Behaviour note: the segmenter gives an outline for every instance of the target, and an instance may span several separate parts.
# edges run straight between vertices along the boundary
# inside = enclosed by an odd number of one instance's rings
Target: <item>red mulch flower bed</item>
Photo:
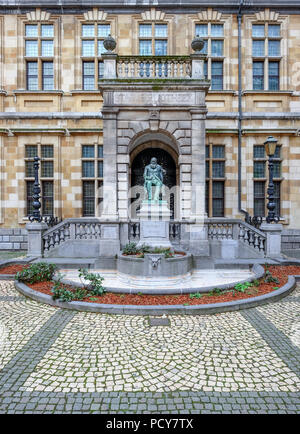
[[[11,265],[5,266],[0,269],[0,275],[3,274],[9,274],[13,275],[20,271],[21,271],[26,268],[28,268],[28,265],[17,264],[13,264]]]
[[[262,278],[258,287],[251,287],[243,293],[237,291],[233,294],[232,290],[228,290],[219,295],[204,295],[200,298],[190,298],[190,294],[180,295],[148,295],[107,293],[101,296],[92,296],[93,299],[87,298],[80,301],[104,304],[135,305],[191,305],[208,304],[233,301],[254,297],[276,291],[273,287],[282,287],[287,281],[289,275],[300,275],[300,266],[270,266],[269,269],[273,277],[277,277],[280,283],[264,283]],[[54,283],[47,281],[27,285],[34,290],[53,296],[51,290]]]

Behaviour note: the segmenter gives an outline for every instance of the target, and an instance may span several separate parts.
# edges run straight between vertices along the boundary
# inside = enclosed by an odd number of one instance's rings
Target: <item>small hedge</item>
[[[54,264],[42,262],[34,263],[29,266],[29,267],[22,270],[16,273],[15,279],[21,282],[27,282],[32,284],[38,282],[47,281],[51,281],[57,268],[58,267]]]

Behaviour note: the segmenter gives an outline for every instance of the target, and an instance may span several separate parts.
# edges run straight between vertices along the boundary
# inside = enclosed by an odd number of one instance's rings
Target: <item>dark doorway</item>
[[[138,186],[143,187],[144,183],[143,173],[146,165],[150,164],[151,157],[156,157],[158,164],[162,166],[166,170],[166,174],[164,178],[164,184],[170,189],[176,185],[176,166],[175,162],[169,153],[163,149],[150,147],[149,148],[142,150],[134,159],[132,163],[131,170],[131,187]],[[135,203],[134,207],[137,212],[139,210],[141,201],[144,199],[144,193],[141,187],[138,192],[133,194],[134,197],[131,198],[131,203]],[[170,195],[167,195],[166,200],[168,200],[171,212],[171,219],[174,219],[175,199],[175,195],[173,191]],[[136,217],[133,214],[132,217]]]

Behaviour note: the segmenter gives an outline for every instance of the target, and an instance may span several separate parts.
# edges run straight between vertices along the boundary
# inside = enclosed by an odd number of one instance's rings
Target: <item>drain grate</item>
[[[152,317],[154,318],[149,318],[149,325],[152,326],[170,326],[170,320],[167,318],[161,317],[163,318],[158,318]]]

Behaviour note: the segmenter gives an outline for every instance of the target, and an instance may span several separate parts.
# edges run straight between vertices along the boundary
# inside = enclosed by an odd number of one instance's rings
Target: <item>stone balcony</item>
[[[204,63],[206,55],[197,53],[186,56],[137,56],[133,55],[127,56],[122,56],[112,53],[103,53],[104,71],[103,79],[99,81],[100,88],[109,81],[120,82],[124,84],[135,83],[148,83],[153,81],[167,84],[176,83],[183,83],[187,81],[190,85],[194,82],[201,82],[202,87],[209,87],[210,81],[205,79],[204,70]]]

